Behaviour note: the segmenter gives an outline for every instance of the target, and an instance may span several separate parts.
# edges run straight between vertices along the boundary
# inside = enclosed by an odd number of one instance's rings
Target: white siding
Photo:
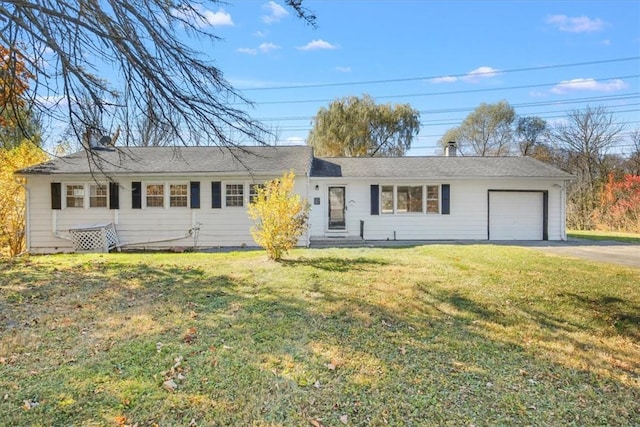
[[[199,247],[255,245],[250,233],[251,222],[246,212],[249,195],[249,184],[255,181],[245,176],[192,176],[184,175],[169,178],[154,176],[118,177],[120,209],[96,208],[65,208],[55,211],[51,209],[50,182],[61,182],[64,197],[64,183],[92,183],[92,177],[50,176],[29,176],[28,181],[29,250],[33,253],[47,253],[73,250],[72,241],[55,236],[68,237],[68,229],[94,224],[111,222],[116,224],[120,241],[135,247],[152,249],[179,246],[192,247],[196,236],[188,236],[188,230],[200,226],[197,243]],[[301,238],[300,245],[305,245],[309,238],[323,238],[331,235],[360,236],[360,223],[364,221],[364,239],[372,240],[486,240],[488,236],[488,190],[525,190],[548,191],[548,239],[553,240],[565,239],[563,181],[532,179],[439,180],[347,179],[312,178],[308,181],[306,176],[297,176],[295,190],[308,200],[311,205],[308,235]],[[371,184],[380,185],[450,185],[450,214],[389,214],[371,215]],[[149,183],[179,183],[200,182],[200,208],[146,208],[143,197],[143,209],[132,209],[132,182]],[[346,186],[346,231],[328,231],[328,186]],[[222,198],[226,183],[244,183],[244,207],[230,207],[212,208],[211,182],[222,182]],[[259,177],[255,182],[262,182],[273,177]]]
[[[313,204],[310,219],[310,238],[322,238],[334,234],[327,230],[327,187],[335,185],[347,185],[346,196],[348,208],[346,213],[347,227],[345,235],[355,237],[360,235],[360,221],[364,221],[364,239],[371,240],[486,240],[488,236],[488,195],[489,189],[549,191],[549,220],[548,231],[550,240],[560,240],[564,238],[564,220],[562,207],[561,188],[562,182],[545,180],[508,179],[478,180],[427,180],[401,181],[389,179],[363,180],[343,180],[311,178],[310,198],[320,197],[320,205]],[[380,185],[450,185],[450,215],[441,214],[407,213],[371,215],[371,184]]]
[[[240,246],[256,246],[249,230],[252,224],[247,214],[250,182],[260,183],[275,177],[257,177],[255,181],[244,176],[226,177],[211,176],[158,178],[153,176],[143,177],[120,177],[116,179],[120,186],[118,211],[105,208],[65,208],[52,211],[50,182],[62,182],[63,199],[65,183],[92,183],[91,177],[35,176],[28,179],[29,195],[29,251],[35,253],[69,252],[74,249],[69,237],[68,229],[95,224],[115,223],[120,243],[133,247],[155,249],[178,247],[192,247],[195,243],[195,234],[189,235],[189,229],[199,226],[197,242],[198,247]],[[188,207],[145,207],[144,190],[146,183],[187,183],[191,181],[200,182],[200,209],[192,209]],[[225,207],[225,183],[244,184],[244,207]],[[132,182],[143,182],[142,209],[132,209]],[[222,182],[222,209],[212,209],[211,182]],[[305,196],[307,187],[306,177],[298,177],[295,190]],[[307,244],[307,235],[301,239],[301,245]]]

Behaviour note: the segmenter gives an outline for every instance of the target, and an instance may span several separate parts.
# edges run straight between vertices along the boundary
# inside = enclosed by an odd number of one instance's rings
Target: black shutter
[[[441,186],[442,200],[442,214],[450,214],[450,185],[448,184],[442,184]]]
[[[189,206],[193,209],[197,209],[200,208],[200,182],[190,182],[190,202],[191,206]]]
[[[119,187],[118,183],[114,182],[110,182],[109,185],[109,208],[112,209],[119,209]]]
[[[51,183],[51,209],[56,210],[60,210],[62,206],[62,202],[61,183]]]
[[[372,185],[370,186],[371,190],[371,215],[379,215],[379,185]]]
[[[212,182],[212,208],[218,209],[222,207],[221,198],[222,197],[221,190],[221,182]]]
[[[142,205],[142,187],[141,182],[132,182],[132,209],[141,209]]]

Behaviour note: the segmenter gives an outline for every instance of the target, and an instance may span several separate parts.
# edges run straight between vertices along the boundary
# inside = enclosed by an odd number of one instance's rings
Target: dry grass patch
[[[402,249],[338,249],[294,251],[289,260],[280,264],[267,261],[263,253],[61,255],[0,262],[0,391],[0,412],[7,425],[281,425],[395,425],[486,425],[505,424],[548,425],[632,425],[640,418],[640,270],[617,266],[565,259],[531,250],[498,246],[432,246]]]

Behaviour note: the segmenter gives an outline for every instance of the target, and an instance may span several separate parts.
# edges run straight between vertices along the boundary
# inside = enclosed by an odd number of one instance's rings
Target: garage
[[[489,228],[489,240],[547,240],[547,192],[540,191],[489,190]]]

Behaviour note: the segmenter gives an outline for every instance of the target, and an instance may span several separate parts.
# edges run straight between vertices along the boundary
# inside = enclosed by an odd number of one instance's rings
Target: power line
[[[630,94],[601,96],[577,98],[555,101],[536,102],[513,104],[509,104],[515,108],[526,108],[536,106],[545,106],[562,105],[598,101],[609,101],[628,100],[640,98],[640,93],[634,93]],[[469,112],[475,110],[477,106],[475,107],[464,107],[448,109],[418,110],[420,114],[430,114],[428,115],[462,112]],[[284,117],[273,117],[257,118],[255,119],[262,122],[283,121],[293,121],[312,120],[314,116],[286,116]]]
[[[256,88],[240,88],[239,90],[247,92],[250,91],[261,91],[291,89],[302,89],[332,87],[361,85],[370,84],[384,84],[393,83],[435,79],[445,76],[441,75],[429,76],[402,78],[362,81],[309,84],[264,87]],[[592,65],[639,60],[639,56],[630,57],[593,61],[552,65],[533,67],[528,67],[500,70],[495,70],[484,72],[479,72],[471,74],[475,77],[500,74],[542,70]],[[445,75],[446,77],[457,78],[463,78],[471,75],[468,73]]]
[[[431,123],[426,123],[420,122],[421,128],[429,127],[446,126],[458,126],[465,119],[451,119],[451,121],[446,121]],[[309,131],[313,126],[300,127],[302,126],[293,127],[289,127],[285,126],[283,127],[279,127],[276,129],[283,131]],[[563,118],[567,116],[563,115],[549,115],[539,114],[533,113],[532,116],[537,116],[544,119],[550,119]],[[615,113],[619,113],[640,112],[640,109],[633,109],[629,110],[615,111]],[[640,123],[640,121],[623,121],[616,124],[627,124]],[[550,114],[556,112],[547,112]]]
[[[438,92],[415,93],[396,95],[386,95],[374,97],[376,99],[407,98],[452,95],[475,93],[490,92],[518,89],[529,89],[534,88],[556,86],[560,84],[557,82],[553,82],[551,83],[511,86],[504,87],[475,89],[457,90]],[[254,103],[257,105],[293,104],[314,103],[326,103],[331,102],[335,99],[316,99],[312,100],[264,101]],[[599,78],[593,80],[620,80],[640,77],[640,73],[639,74],[631,75]]]

